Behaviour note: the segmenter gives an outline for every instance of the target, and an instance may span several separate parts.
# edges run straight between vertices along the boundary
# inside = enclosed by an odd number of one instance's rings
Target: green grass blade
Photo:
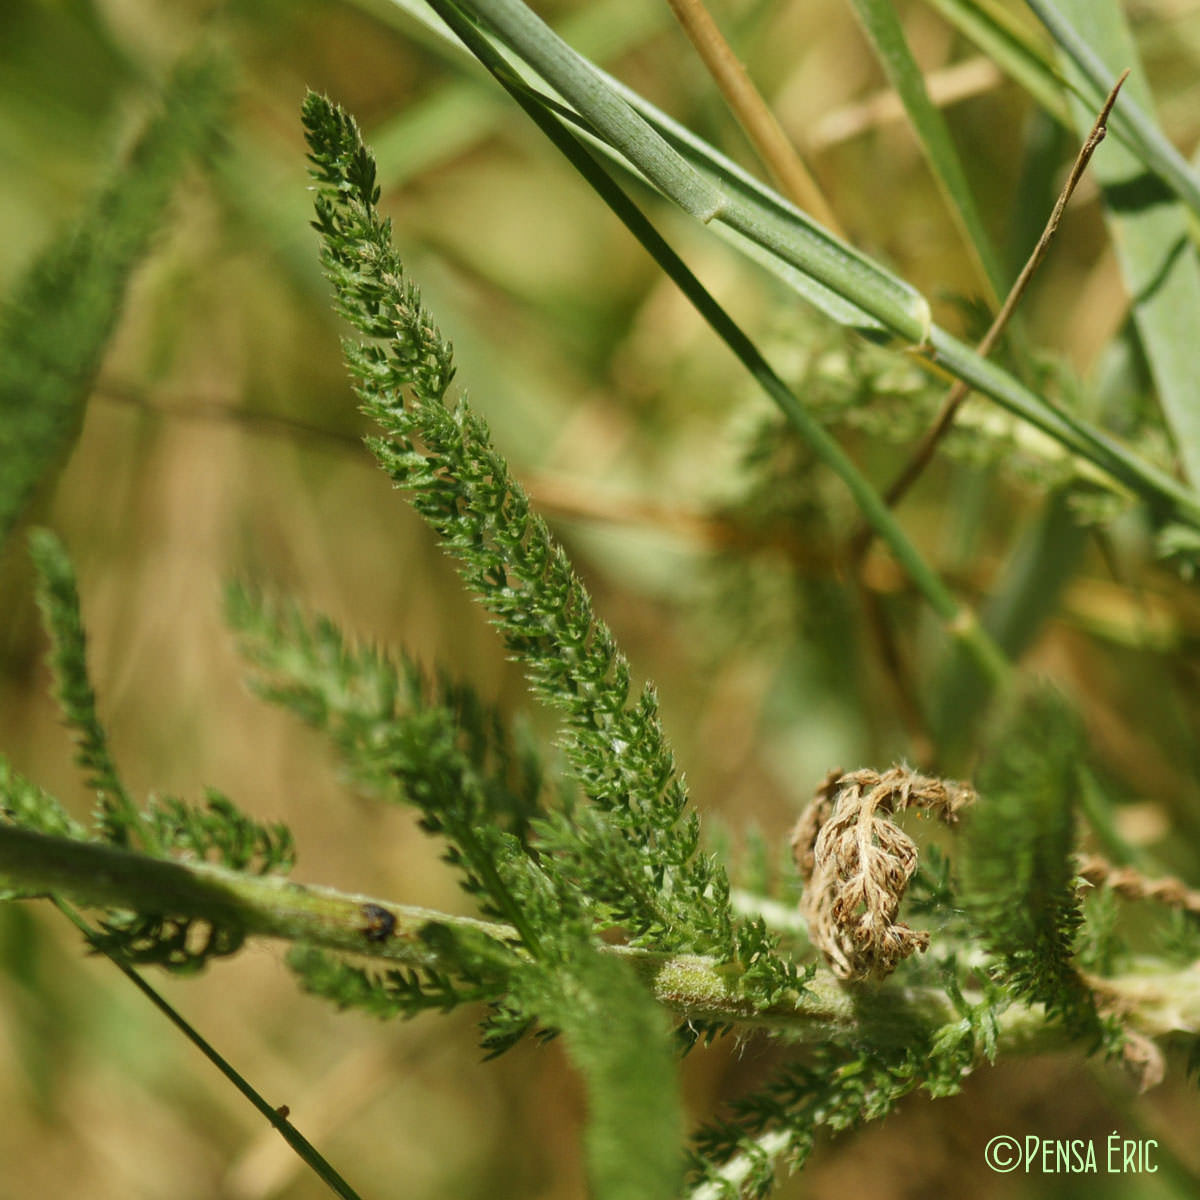
[[[512,110],[492,87],[480,86],[481,77],[448,83],[432,95],[371,130],[370,138],[378,166],[380,183],[387,189],[401,184],[466,149],[496,127]],[[607,61],[640,46],[670,22],[670,10],[664,5],[647,5],[640,0],[602,0],[566,17],[561,24],[561,37],[594,63]],[[429,40],[467,62],[472,61],[457,40],[447,42],[448,32],[432,15],[422,0],[392,0],[397,8],[429,30]]]
[[[82,425],[89,385],[117,323],[129,279],[160,224],[173,187],[189,158],[211,138],[223,112],[226,90],[224,72],[215,59],[207,56],[182,62],[166,86],[162,114],[149,123],[118,176],[96,198],[73,232],[57,238],[35,261],[0,312],[0,540],[4,539],[42,480],[65,462]]]
[[[1069,118],[1062,94],[1063,80],[1050,56],[1025,35],[1007,15],[986,0],[925,0],[929,5],[973,43],[996,65],[1034,97],[1037,102],[1061,124],[1068,125]]]
[[[1092,168],[1102,188],[1107,221],[1125,285],[1132,299],[1132,311],[1167,425],[1171,432],[1186,479],[1200,483],[1200,361],[1194,344],[1200,325],[1200,259],[1190,238],[1186,207],[1171,197],[1160,180],[1148,175],[1136,156],[1124,145],[1116,141],[1097,152]],[[1119,67],[1137,65],[1137,50],[1117,0],[1061,0],[1058,9],[1099,59]],[[1116,106],[1120,111],[1128,92],[1146,114],[1153,102],[1141,71],[1132,73]],[[1082,101],[1072,99],[1071,107],[1078,127],[1084,130],[1093,120]],[[1070,74],[1079,71],[1073,56],[1065,66]]]
[[[1075,63],[1076,73],[1069,78],[990,0],[925,0],[1036,99],[1039,105],[1063,124],[1071,126],[1071,116],[1063,102],[1063,89],[1074,93],[1093,116],[1098,111],[1118,72],[1109,70],[1073,24],[1048,0],[1027,0],[1062,52]],[[1164,181],[1193,211],[1200,212],[1200,166],[1189,166],[1132,97],[1128,85],[1110,120],[1108,130]],[[1077,11],[1090,11],[1088,5]]]
[[[774,206],[782,222],[796,222],[795,238],[802,242],[812,236],[810,219],[747,172],[611,76],[598,69],[596,73],[697,170],[707,175],[721,190],[735,194],[745,202]],[[854,328],[878,340],[892,335],[890,330],[874,315],[817,281],[812,275],[723,223],[713,222],[714,231],[782,280],[786,285],[839,324]],[[407,141],[401,144],[401,126],[392,123],[371,135],[378,157],[381,184],[394,185],[402,176],[398,168],[420,153]],[[443,37],[453,37],[447,26],[433,16],[423,0],[390,0],[394,6],[420,20],[424,28]],[[887,276],[888,284],[921,319],[927,320],[927,307],[920,295],[893,276]],[[493,48],[529,86],[541,82],[514,52],[492,40]],[[591,144],[626,169],[636,171],[630,161],[591,131],[590,127],[581,124],[580,131]],[[841,252],[864,274],[887,275],[878,265],[839,242]],[[457,119],[469,122],[480,118],[465,101],[461,109],[454,103]],[[593,32],[589,22],[577,43],[584,48]],[[449,124],[436,113],[428,114],[428,121]],[[462,133],[457,128],[450,134],[452,146]],[[573,25],[563,25],[564,38],[568,36]]]
[[[1056,408],[1004,370],[930,323],[928,304],[915,290],[882,267],[828,233],[773,192],[597,68],[587,66],[589,87],[607,86],[696,169],[711,175],[725,193],[725,207],[713,225],[785,279],[795,280],[802,294],[834,319],[876,335],[882,333],[931,346],[932,355],[940,365],[998,403],[1042,429],[1071,452],[1092,463],[1115,481],[1182,523],[1200,529],[1200,497],[1166,473],[1153,468],[1096,427]],[[452,8],[447,0],[428,0],[441,16],[470,24],[471,35],[498,62],[494,72],[519,101],[528,100],[541,113],[565,114],[552,100],[532,92],[527,76],[473,23],[489,4],[484,0]],[[571,119],[587,127],[586,114]],[[610,148],[608,152],[627,166],[627,161]],[[832,294],[837,302],[832,305],[821,303]],[[412,0],[391,0],[404,6]],[[462,16],[469,6],[474,16]]]
[[[1132,41],[1119,10],[1113,9],[1109,0],[1099,0],[1094,4],[1077,0],[1057,6],[1048,0],[1027,0],[1074,69],[1069,76],[1072,87],[1094,114],[1099,108],[1121,69],[1137,61]],[[1136,97],[1139,93],[1148,104],[1149,94],[1142,87],[1128,87],[1114,111],[1109,123],[1126,147],[1157,175],[1182,199],[1192,212],[1200,216],[1200,178],[1168,140]],[[1126,56],[1114,70],[1110,68],[1112,52]]]
[[[735,195],[742,203],[774,210],[778,220],[795,224],[794,238],[803,241],[811,236],[812,220],[775,191],[614,78],[604,77],[684,158],[716,181],[727,194]],[[889,329],[874,312],[848,299],[843,289],[827,287],[806,270],[781,257],[771,249],[733,229],[729,224],[717,221],[710,228],[777,277],[799,295],[837,323],[855,329],[878,340],[892,336]],[[928,320],[928,306],[920,294],[849,246],[837,242],[847,260],[854,262],[857,270],[881,273],[921,320]],[[591,139],[592,144],[627,169],[629,162],[602,141]]]
[[[597,75],[596,70],[520,0],[477,0],[468,7],[508,44],[521,46],[524,57],[550,85],[590,122],[600,136],[623,151],[653,185],[691,214],[706,223],[720,212],[725,202],[723,195],[688,164]]]
[[[1200,523],[1200,498],[1173,478],[1143,462],[1102,431],[1054,407],[997,364],[987,360],[935,325],[926,330],[937,362],[973,388],[1040,429],[1075,454],[1094,464],[1124,487],[1170,511],[1186,524]],[[727,194],[734,195],[741,206],[771,214],[774,221],[810,224],[810,220],[771,190],[617,81],[604,77],[695,166],[716,176]],[[870,307],[863,291],[856,293],[864,306],[859,308],[846,299],[847,287],[834,292],[824,288],[801,268],[784,261],[774,248],[753,235],[738,237],[718,220],[714,225],[745,252],[787,282],[795,279],[798,291],[834,319],[868,334],[895,332],[878,308]],[[898,287],[908,286],[868,260],[865,261]],[[856,261],[866,258],[853,249],[842,248]],[[826,302],[832,295],[841,309]]]
[[[894,335],[915,344],[924,341],[930,322],[928,303],[914,289],[777,197],[771,206],[750,200],[742,190],[730,193],[720,186],[720,174],[700,171],[614,82],[570,48],[518,0],[473,0],[455,8],[490,30],[567,100],[594,133],[616,150],[662,193],[702,221],[716,220],[754,241],[855,308],[865,310]],[[444,0],[429,5],[447,20]]]
[[[559,116],[511,74],[487,40],[445,0],[431,0],[470,48],[643,245],[796,428],[818,458],[845,483],[865,517],[951,632],[996,683],[1006,683],[1010,674],[1008,664],[968,611],[963,610],[908,538],[879,493],[858,470],[833,437],[811,415],[769,365],[751,341],[709,293],[647,219],[560,121]]]
[[[891,0],[851,0],[852,6],[904,108],[928,164],[982,276],[993,309],[997,308],[1008,287],[1000,259],[976,205],[942,111],[931,101],[921,72],[911,53]]]
[[[1140,459],[1117,440],[1087,422],[1049,404],[1018,381],[1009,373],[938,327],[933,327],[932,338],[935,359],[952,373],[1039,429],[1151,505],[1172,515],[1184,524],[1200,529],[1200,495],[1165,472]]]

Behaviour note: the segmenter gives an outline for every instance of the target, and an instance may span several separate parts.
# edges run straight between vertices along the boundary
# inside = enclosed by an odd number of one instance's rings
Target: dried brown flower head
[[[954,823],[960,810],[975,799],[975,792],[966,784],[922,776],[901,765],[882,773],[871,770],[829,773],[795,826],[792,842],[795,859],[805,884],[801,904],[813,943],[821,949],[835,974],[847,981],[886,977],[901,960],[929,945],[929,935],[896,921],[896,915],[918,860],[916,844],[890,817],[909,808],[924,809],[945,822]]]

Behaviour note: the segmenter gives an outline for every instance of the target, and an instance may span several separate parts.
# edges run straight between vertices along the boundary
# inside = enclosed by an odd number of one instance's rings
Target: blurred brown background
[[[287,820],[300,848],[295,877],[457,912],[469,904],[409,815],[352,793],[322,742],[250,696],[219,610],[223,580],[242,575],[333,616],[354,634],[443,664],[553,736],[492,633],[425,530],[357,443],[363,427],[340,365],[339,328],[316,260],[298,109],[306,86],[325,91],[355,113],[376,151],[397,245],[459,353],[459,378],[564,541],[640,676],[654,680],[695,804],[734,833],[756,825],[773,848],[828,768],[884,764],[913,752],[878,665],[846,626],[853,603],[818,555],[798,566],[769,551],[729,567],[710,517],[746,488],[739,462],[766,407],[671,286],[506,99],[387,1],[4,0],[0,23],[0,294],[100,183],[137,131],[171,62],[201,37],[217,37],[237,64],[237,97],[221,154],[185,178],[101,368],[78,449],[39,518],[62,532],[78,568],[99,705],[130,788],[199,799],[211,784],[261,818]],[[578,1148],[581,1094],[553,1045],[481,1065],[469,1014],[382,1026],[297,994],[275,945],[259,944],[194,981],[152,980],[369,1197],[567,1199],[584,1195]],[[0,909],[0,1197],[301,1199],[326,1193],[233,1091],[105,962],[87,958],[55,913],[27,904]],[[725,0],[712,10],[813,167],[852,238],[927,293],[941,321],[962,330],[975,277],[911,137],[881,100],[882,77],[846,3]],[[1194,1098],[1181,1077],[1135,1106],[1121,1077],[1065,1059],[982,1071],[956,1100],[910,1103],[887,1124],[828,1143],[780,1196],[1187,1196],[1163,1176],[1107,1179],[989,1175],[981,1149],[996,1132],[1068,1137],[1157,1136],[1198,1173]],[[1169,653],[1148,649],[1139,607],[1088,559],[1074,612],[1049,627],[1034,654],[1088,702],[1086,716],[1114,773],[1135,781],[1129,817],[1145,840],[1168,834],[1176,811],[1196,811],[1194,631],[1186,602],[1164,582]],[[963,92],[946,111],[997,239],[1026,249],[1044,214],[1012,211],[1032,105],[922,3],[900,6],[921,66]],[[581,48],[735,158],[754,161],[663,1],[539,4]],[[22,538],[0,560],[0,744],[16,766],[83,816],[89,804],[51,700]],[[1085,188],[1025,311],[1037,340],[1085,372],[1121,321],[1125,304],[1093,192]],[[813,317],[719,241],[663,212],[661,225],[714,291],[780,361],[812,335]],[[1162,0],[1129,5],[1169,136],[1190,153],[1199,133],[1200,4]],[[753,1041],[694,1052],[683,1065],[689,1108],[698,1119],[760,1078],[781,1050]],[[948,475],[936,473],[905,515],[921,544],[949,558]],[[974,548],[1007,553],[1022,500],[1003,483],[979,513]],[[862,460],[887,479],[895,456],[864,441]],[[987,557],[974,552],[959,564],[987,590]]]

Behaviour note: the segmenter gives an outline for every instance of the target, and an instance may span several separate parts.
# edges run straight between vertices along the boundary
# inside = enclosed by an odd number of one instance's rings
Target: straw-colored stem
[[[668,0],[678,21],[723,94],[729,107],[761,160],[781,189],[794,203],[839,236],[844,236],[840,223],[820,187],[701,0]]]

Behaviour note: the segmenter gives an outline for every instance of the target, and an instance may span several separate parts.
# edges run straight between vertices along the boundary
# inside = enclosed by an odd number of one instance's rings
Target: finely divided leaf
[[[53,642],[49,661],[54,673],[57,698],[78,747],[76,761],[88,774],[87,781],[96,794],[99,806],[98,818],[104,838],[116,845],[129,846],[137,836],[147,850],[157,849],[154,837],[145,827],[120,778],[108,747],[108,738],[96,712],[96,701],[87,670],[85,637],[74,570],[60,540],[47,529],[35,529],[30,536],[30,547],[37,575],[37,600]]]
[[[41,479],[64,461],[81,429],[89,385],[119,318],[127,283],[160,224],[172,189],[190,158],[213,136],[223,110],[226,88],[223,72],[213,58],[201,57],[182,62],[169,82],[163,97],[164,112],[149,124],[117,178],[95,200],[75,230],[59,237],[39,256],[0,310],[0,531],[0,542],[5,538]]]
[[[607,626],[595,615],[590,597],[492,442],[485,424],[464,400],[449,406],[444,397],[453,373],[453,355],[391,246],[389,225],[378,213],[374,166],[351,119],[327,101],[311,94],[305,102],[304,117],[317,177],[324,185],[317,196],[317,226],[323,237],[322,256],[345,316],[370,340],[346,348],[364,407],[387,434],[368,444],[459,564],[459,572],[492,615],[511,652],[523,662],[536,694],[566,716],[564,743],[568,765],[594,806],[595,817],[566,828],[573,853],[557,827],[561,882],[586,887],[587,881],[571,875],[571,862],[586,863],[615,845],[646,859],[624,899],[629,936],[729,959],[745,949],[773,962],[770,945],[734,928],[723,871],[698,850],[695,817],[686,810],[686,792],[664,733],[652,689],[634,693],[630,669]]]
[[[1075,937],[1082,915],[1073,857],[1075,846],[1074,806],[1079,783],[1078,764],[1083,750],[1079,728],[1062,698],[1047,688],[1029,695],[997,736],[979,777],[980,800],[968,818],[963,869],[963,899],[981,941],[996,959],[998,978],[1017,998],[1043,1004],[1076,1034],[1095,1033],[1099,1027],[1094,1003],[1072,960]]]

